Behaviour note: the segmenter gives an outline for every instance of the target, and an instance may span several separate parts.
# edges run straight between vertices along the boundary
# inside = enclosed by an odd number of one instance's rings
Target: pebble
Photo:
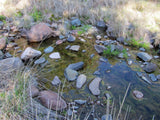
[[[38,59],[33,63],[37,65],[40,64],[44,63],[46,61],[44,57],[42,57]]]

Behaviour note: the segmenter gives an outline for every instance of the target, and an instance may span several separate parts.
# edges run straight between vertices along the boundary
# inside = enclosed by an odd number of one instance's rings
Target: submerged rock
[[[57,85],[61,84],[61,82],[58,76],[55,76],[52,82],[52,85]]]
[[[156,70],[157,66],[156,64],[152,63],[147,63],[149,64],[145,65],[144,69],[143,67],[144,71],[145,71],[149,73],[154,72]]]
[[[144,52],[139,52],[138,54],[137,52],[137,57],[138,57],[144,61],[147,62],[151,60],[152,59],[152,55],[151,57],[148,53]]]
[[[78,76],[78,72],[69,68],[66,68],[64,72],[65,77],[68,81],[72,81],[76,80]]]
[[[77,79],[76,86],[77,88],[81,88],[84,84],[86,81],[86,77],[87,79],[86,75],[82,74],[80,75],[79,75]]]
[[[157,81],[157,79],[155,75],[153,74],[149,74],[149,76],[153,82]]]
[[[137,90],[135,90],[134,89],[133,94],[137,99],[142,99],[143,97],[143,93]]]
[[[93,95],[99,95],[100,94],[99,85],[101,81],[101,78],[98,77],[94,79],[89,85],[89,89]]]
[[[44,50],[45,53],[51,53],[54,49],[54,48],[50,46],[45,49]]]
[[[23,53],[21,55],[21,59],[24,60],[33,59],[31,58],[39,57],[41,54],[41,52],[30,47],[27,47]]]
[[[54,37],[58,36],[58,33],[54,31],[50,28],[44,23],[40,23],[38,24],[33,26],[30,31],[27,32],[27,35],[29,42],[39,42],[44,40],[53,36]]]
[[[74,63],[69,65],[67,68],[74,70],[79,70],[83,68],[84,64],[84,62],[77,62],[79,63]]]
[[[39,95],[40,100],[42,104],[43,105],[49,109],[56,110],[61,110],[66,108],[67,106],[66,102],[56,93],[48,90],[48,92],[46,89],[45,91],[41,91]]]

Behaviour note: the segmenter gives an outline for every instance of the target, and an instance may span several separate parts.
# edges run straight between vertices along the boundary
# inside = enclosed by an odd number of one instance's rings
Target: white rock
[[[61,57],[59,52],[55,52],[51,54],[48,56],[52,59],[60,59]]]
[[[77,88],[81,88],[84,84],[86,81],[86,75],[82,74],[80,75],[79,75],[77,79],[76,86]]]
[[[58,76],[55,76],[52,82],[52,85],[57,85],[61,84],[61,82]]]
[[[74,45],[70,47],[70,50],[77,51],[79,51],[80,46],[78,45]]]
[[[31,58],[39,57],[41,54],[41,52],[30,47],[27,47],[23,53],[21,55],[21,59],[24,60],[33,59]]]
[[[96,78],[89,84],[89,88],[92,94],[95,95],[99,95],[100,94],[99,85],[100,81],[101,83],[101,78],[98,77]]]

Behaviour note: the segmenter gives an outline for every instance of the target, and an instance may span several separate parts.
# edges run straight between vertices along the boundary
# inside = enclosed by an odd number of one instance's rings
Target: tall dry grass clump
[[[108,24],[109,24],[113,31],[117,36],[121,36],[128,37],[133,36],[138,39],[142,38],[145,42],[149,40],[148,34],[148,30],[149,31],[154,33],[160,30],[160,5],[158,1],[138,0],[53,0],[5,0],[1,3],[0,10],[0,14],[9,15],[14,15],[13,13],[18,11],[19,9],[24,15],[28,14],[30,15],[35,12],[35,10],[39,11],[42,15],[43,20],[47,20],[52,17],[55,18],[61,19],[65,18],[69,18],[73,16],[77,16],[78,17],[83,21],[90,23],[95,24],[97,20],[103,20]],[[128,31],[130,25],[134,26],[132,32]],[[155,43],[159,43],[159,39],[156,39],[158,42]],[[35,14],[39,14],[38,12]]]

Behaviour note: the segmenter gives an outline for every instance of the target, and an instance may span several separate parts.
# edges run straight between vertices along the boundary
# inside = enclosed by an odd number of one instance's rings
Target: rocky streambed
[[[145,119],[151,119],[154,115],[156,119],[160,118],[159,102],[160,96],[159,89],[159,56],[153,55],[151,50],[146,52],[144,48],[138,50],[127,45],[122,37],[112,40],[111,34],[103,33],[94,27],[90,27],[95,34],[90,34],[86,32],[84,34],[78,35],[76,30],[72,30],[64,35],[53,32],[46,24],[39,24],[33,27],[27,35],[27,39],[31,42],[28,43],[26,39],[19,37],[17,39],[2,46],[4,50],[1,55],[3,63],[10,64],[7,60],[13,58],[12,56],[20,57],[26,65],[30,63],[30,67],[35,67],[38,86],[33,86],[31,90],[32,96],[44,106],[53,110],[58,110],[58,113],[69,118],[73,117],[82,119],[86,118],[92,120],[101,119],[105,119],[106,109],[108,102],[110,103],[109,107],[117,113],[119,109],[119,101],[122,101],[124,95],[128,85],[131,84],[122,111],[123,119],[127,110],[127,119],[136,120],[140,118]],[[103,56],[103,51],[107,49],[106,46],[110,46],[112,52],[116,50],[121,51],[116,57],[109,58]],[[105,25],[98,21],[98,27],[106,29]],[[113,113],[109,112],[108,119],[115,119]],[[10,34],[7,36],[14,38],[20,34],[14,35]],[[125,53],[128,57],[123,57]],[[122,52],[125,48],[126,53]],[[1,40],[3,44],[5,40]],[[54,38],[50,37],[54,35]],[[117,107],[117,110],[113,109]],[[3,35],[6,34],[4,31]]]

